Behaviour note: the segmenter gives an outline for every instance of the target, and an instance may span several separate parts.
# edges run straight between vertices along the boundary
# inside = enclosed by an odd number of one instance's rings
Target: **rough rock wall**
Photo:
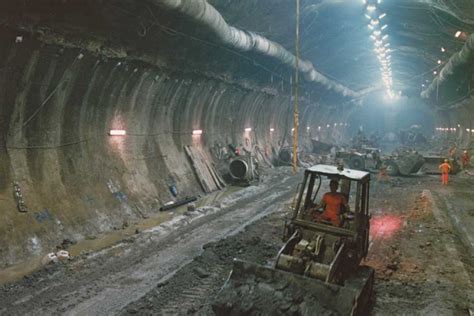
[[[258,145],[269,155],[288,138],[288,131],[291,127],[289,96],[254,90],[196,74],[167,70],[142,63],[93,55],[84,50],[48,45],[31,39],[15,44],[15,34],[2,30],[0,37],[0,267],[11,265],[34,255],[41,255],[50,251],[65,238],[77,240],[121,226],[123,221],[156,211],[164,203],[172,199],[168,186],[175,183],[181,196],[203,194],[182,145],[193,144],[210,148],[231,144]],[[23,214],[18,211],[13,192],[13,181],[19,184],[28,212]],[[304,120],[316,127],[323,114],[314,106]],[[123,137],[112,137],[107,134],[110,129],[126,129],[128,134]],[[192,137],[192,129],[203,129],[202,137]],[[244,133],[245,127],[252,127],[252,132]]]

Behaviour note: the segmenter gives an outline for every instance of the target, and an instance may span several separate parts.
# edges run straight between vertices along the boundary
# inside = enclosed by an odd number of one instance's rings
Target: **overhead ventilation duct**
[[[421,97],[426,99],[431,98],[434,93],[436,93],[437,89],[448,80],[450,79],[455,72],[474,62],[474,34],[471,34],[468,38],[465,44],[461,50],[453,55],[441,70],[439,74],[428,87],[428,88],[421,93]]]
[[[186,16],[208,27],[223,44],[241,51],[253,51],[278,60],[282,63],[294,68],[296,67],[296,57],[279,44],[257,34],[252,32],[240,30],[227,24],[225,20],[217,10],[205,0],[150,0],[153,4],[158,5],[166,9],[177,11]],[[348,97],[360,97],[358,93],[328,78],[316,70],[310,61],[299,60],[298,70],[305,75],[306,80],[319,83],[329,89]]]

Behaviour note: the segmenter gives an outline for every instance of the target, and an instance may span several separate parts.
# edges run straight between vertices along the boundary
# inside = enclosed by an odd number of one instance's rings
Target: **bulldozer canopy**
[[[333,177],[344,178],[357,181],[361,181],[370,178],[370,174],[367,172],[358,170],[350,169],[345,168],[340,171],[337,166],[325,165],[316,165],[306,169],[306,171],[320,174],[325,175],[329,177]]]

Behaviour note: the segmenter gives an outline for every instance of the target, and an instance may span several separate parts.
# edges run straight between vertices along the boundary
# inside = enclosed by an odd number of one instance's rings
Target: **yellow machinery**
[[[284,244],[278,253],[273,266],[263,266],[236,259],[230,276],[213,303],[213,311],[219,315],[319,315],[323,314],[340,315],[351,315],[364,314],[367,310],[372,293],[374,269],[359,264],[367,254],[369,242],[369,202],[370,174],[364,171],[345,169],[327,165],[317,165],[305,170],[303,182],[299,186],[299,190],[292,207],[292,214],[285,224],[284,237]],[[339,228],[329,223],[313,221],[314,206],[318,200],[321,186],[328,180],[337,180],[340,184],[341,192],[348,200],[351,211],[347,210],[341,215],[342,224]]]

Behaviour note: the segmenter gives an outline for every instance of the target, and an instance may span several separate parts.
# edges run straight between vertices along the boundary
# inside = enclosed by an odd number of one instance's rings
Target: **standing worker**
[[[471,159],[469,152],[466,150],[464,150],[462,155],[461,156],[461,160],[462,168],[466,170],[470,163],[470,157]]]
[[[457,147],[454,143],[453,146],[449,149],[448,154],[449,158],[451,158],[455,159],[456,158],[457,148]]]
[[[442,176],[441,174],[442,185],[446,185],[448,184],[449,172],[451,169],[451,167],[448,161],[448,159],[445,159],[443,163],[439,166],[440,171],[441,169]]]

